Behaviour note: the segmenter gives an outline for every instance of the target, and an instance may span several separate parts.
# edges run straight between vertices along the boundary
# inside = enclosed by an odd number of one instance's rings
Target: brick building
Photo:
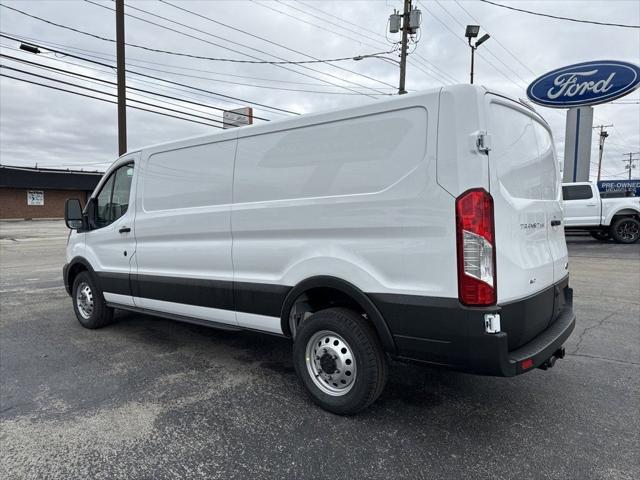
[[[102,176],[101,172],[91,172],[10,166],[0,166],[0,219],[64,218],[64,204],[67,198],[80,198],[82,205],[87,200]]]

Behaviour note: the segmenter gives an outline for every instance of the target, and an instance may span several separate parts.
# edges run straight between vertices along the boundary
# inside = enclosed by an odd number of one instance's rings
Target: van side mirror
[[[79,199],[75,198],[71,198],[66,200],[65,205],[65,213],[64,217],[66,226],[70,229],[75,230],[82,228],[83,224],[83,217],[81,204]]]

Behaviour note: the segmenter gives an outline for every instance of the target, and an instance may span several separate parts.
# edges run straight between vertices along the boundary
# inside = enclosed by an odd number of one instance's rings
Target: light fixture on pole
[[[37,54],[41,53],[40,49],[38,47],[31,45],[23,43],[21,43],[19,47],[20,50],[26,51],[30,53]]]
[[[469,45],[471,49],[471,62],[470,79],[470,83],[473,84],[474,82],[474,59],[475,51],[479,46],[490,38],[490,34],[485,34],[477,40],[472,45],[472,38],[476,38],[478,36],[480,29],[480,25],[467,25],[465,32],[465,36],[468,40]]]
[[[371,58],[379,59],[380,60],[400,66],[401,62],[397,60],[387,57],[380,55],[374,54],[370,54],[368,55],[360,55],[353,57],[354,62],[355,61],[360,61],[364,59]]]

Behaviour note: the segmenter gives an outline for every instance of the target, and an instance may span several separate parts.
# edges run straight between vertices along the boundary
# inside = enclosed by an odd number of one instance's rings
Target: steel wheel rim
[[[353,388],[357,376],[356,361],[353,350],[343,337],[334,332],[327,330],[322,330],[311,336],[306,345],[305,360],[308,372],[313,382],[322,392],[332,396],[342,396],[346,394]]]
[[[79,314],[85,319],[89,319],[94,311],[94,302],[93,293],[88,283],[82,282],[78,287],[76,295],[76,304]]]
[[[617,226],[617,233],[619,237],[626,241],[632,241],[638,238],[640,230],[638,226],[635,222],[626,221]]]

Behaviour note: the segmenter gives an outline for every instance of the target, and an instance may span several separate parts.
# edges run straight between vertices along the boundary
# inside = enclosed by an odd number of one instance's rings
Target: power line
[[[203,89],[189,85],[146,74],[129,69],[129,73],[152,79],[161,81],[170,84],[185,87],[197,91],[241,102],[264,107],[268,109],[291,114],[299,115],[299,113],[288,110],[235,97],[208,90]],[[113,69],[115,69],[114,66],[63,51],[31,43],[32,45],[67,56]],[[12,40],[21,42],[22,40],[0,32],[0,37],[6,38]],[[261,117],[256,117],[254,114],[254,117],[262,120],[269,121],[269,119]],[[211,107],[223,111],[224,109],[217,107]]]
[[[4,77],[27,83],[44,87],[51,89],[73,94],[113,104],[117,104],[118,102],[90,95],[45,84],[10,75],[0,72],[0,77]],[[187,118],[169,114],[131,105],[126,106],[130,108],[156,114],[191,122],[206,125],[211,127],[220,128],[221,127],[200,121],[194,120]],[[78,87],[82,89],[86,87]]]
[[[418,4],[422,6],[425,10],[447,30],[456,38],[460,40],[466,48],[467,43],[457,34],[443,21],[431,11],[422,3],[418,0]],[[513,84],[519,89],[524,88],[519,85],[512,79],[479,52],[476,54],[481,58],[497,72],[501,75],[507,80]]]
[[[204,19],[213,23],[260,40],[298,54],[311,58],[315,60],[320,60],[315,57],[308,54],[257,35],[244,30],[224,23],[207,16],[174,4],[165,0],[157,0],[174,8]],[[329,64],[329,66],[363,77],[389,87],[394,88],[394,86],[388,83],[361,73],[336,65]],[[371,88],[321,71],[316,71],[319,73],[336,78],[342,81],[365,88]],[[266,53],[269,55],[280,58],[272,54]],[[136,7],[130,7],[138,10]],[[375,91],[380,91],[371,89]]]
[[[0,53],[0,57],[9,59],[13,61],[49,70],[59,74],[76,78],[80,78],[94,84],[106,84],[114,87],[117,83],[100,78],[82,74],[77,72],[72,72],[51,66],[41,64],[23,59]],[[205,104],[193,102],[183,99],[145,90],[130,86],[127,86],[127,89],[132,91],[134,94],[144,98],[148,98],[157,101],[201,113],[207,114],[221,120],[216,120],[213,118],[200,117],[222,124],[223,117],[217,114],[213,114],[205,112],[188,107],[163,100],[159,100],[155,98],[146,96],[143,93],[166,98],[207,108],[213,108]],[[180,112],[187,114],[187,112]]]
[[[139,58],[127,57],[127,63],[134,66],[143,67],[133,62],[162,66],[178,70],[192,71],[230,77],[247,79],[286,84],[315,86],[324,88],[328,87],[326,83],[318,83],[294,81],[271,78],[241,75],[224,72],[214,71],[206,69],[188,67],[184,66],[178,66],[160,62],[156,62],[148,60],[144,60]],[[84,53],[88,56],[105,60],[108,59],[115,59],[114,55],[57,43],[49,41],[45,42],[38,38],[21,35],[19,37],[25,41],[33,41],[64,48]],[[88,55],[89,52],[98,55]],[[166,73],[177,74],[176,72],[168,72]],[[150,68],[146,66],[142,68]],[[396,87],[389,87],[395,89]]]
[[[512,72],[516,77],[526,84],[528,82],[522,78],[515,70],[508,65],[501,59],[493,53],[489,47],[487,47],[486,51],[506,68]],[[435,0],[435,3],[442,9],[462,28],[466,28],[466,26],[462,23],[443,5],[439,2],[441,1]]]
[[[327,20],[292,5],[284,2],[280,0],[274,0],[278,3],[286,7],[304,14],[311,17],[327,23]],[[378,39],[371,37],[367,35],[358,34],[372,41],[383,43],[378,40]],[[352,30],[343,26],[339,24],[333,24],[338,28],[347,31],[351,32]],[[346,37],[351,39],[351,37]]]
[[[194,96],[209,99],[210,97],[203,94],[196,93],[189,90],[180,88],[167,86],[157,82],[135,78],[129,78],[130,81],[148,85],[164,91],[174,92],[180,92],[187,95],[187,98],[194,99]],[[44,57],[48,60],[62,63],[105,74],[114,75],[114,68],[99,62],[90,62],[103,66],[108,67],[108,70],[101,70],[94,67],[89,67],[83,64],[71,62],[68,60],[62,60],[56,57]],[[220,107],[216,107],[206,104],[196,103],[196,105],[202,105],[203,107],[215,110],[224,111]],[[0,44],[1,47],[16,51],[22,53],[19,49],[13,48],[3,44]],[[269,120],[259,116],[253,115],[253,119]],[[223,99],[217,99],[225,102],[234,103]],[[182,97],[179,101],[185,101]],[[86,59],[82,61],[90,61]],[[139,95],[144,97],[144,95],[138,94]],[[78,58],[74,56],[73,58]]]
[[[214,61],[235,63],[258,64],[285,65],[284,64],[292,65],[316,63],[325,63],[349,60],[353,60],[353,56],[319,60],[287,61],[245,60],[205,56],[167,50],[157,49],[138,44],[124,43],[128,46],[154,52],[191,58]],[[115,39],[105,37],[54,22],[0,3],[0,7],[9,9],[29,17],[46,23],[51,25],[105,41],[116,43]],[[377,52],[369,55],[377,55],[391,52]],[[216,46],[230,50],[228,47],[224,47],[216,44]],[[98,6],[112,10],[107,7],[97,4]],[[94,3],[87,0],[90,3]]]
[[[301,0],[297,0],[297,3],[304,5],[308,8],[339,21],[340,22],[345,22],[345,19],[325,11],[310,4],[302,1]],[[350,26],[355,27],[372,34],[385,39],[386,42],[386,37],[378,32],[369,29],[357,24],[350,24]],[[365,37],[370,39],[372,37]],[[328,23],[325,19],[324,21]]]
[[[640,29],[640,25],[636,25],[613,23],[602,22],[578,19],[567,17],[559,16],[537,12],[532,11],[501,4],[487,0],[480,0],[481,2],[493,5],[498,7],[533,15],[555,19],[579,23],[591,24],[605,26],[609,26]]]
[[[499,45],[517,62],[528,71],[532,76],[538,76],[528,65],[523,62],[514,54],[501,42],[495,36],[492,32],[490,37]],[[464,8],[458,0],[454,0],[457,6],[461,9],[473,20],[480,25],[482,25],[482,22],[478,21],[468,10]]]
[[[258,57],[219,44],[161,24],[127,13],[126,16],[130,17],[196,40],[228,50],[253,59],[252,61],[244,60],[233,61],[232,63],[245,63],[270,64],[279,68],[301,75],[321,81],[330,85],[356,93],[369,96],[375,98],[374,96],[367,93],[358,92],[348,87],[341,85],[310,75],[291,69],[283,64],[288,64],[318,73],[336,78],[342,81],[360,86],[381,94],[385,93],[370,87],[364,86],[355,82],[347,81],[339,77],[316,70],[306,65],[291,62],[282,58],[264,51],[236,42],[227,39],[196,28],[133,6],[126,5],[127,7],[181,26],[227,42],[283,60],[280,62],[270,62]],[[115,10],[90,0],[84,0],[85,2],[90,3],[110,11]],[[308,61],[308,62],[319,63],[327,63],[321,60]],[[352,61],[352,56],[347,58]]]
[[[339,95],[360,95],[359,93],[313,90],[262,85],[251,84],[218,79],[199,75],[192,75],[184,73],[174,72],[162,69],[145,66],[146,69],[157,72],[165,73],[182,77],[199,79],[234,85],[256,88],[274,90],[289,91],[316,94]],[[127,63],[130,65],[136,65],[129,62]],[[391,94],[380,94],[383,95],[393,95]],[[73,63],[69,63],[73,65],[78,65]]]
[[[273,7],[266,4],[261,3],[255,0],[249,0],[252,2],[264,8],[271,10],[300,22],[307,24],[314,27],[341,37],[353,41],[360,43],[364,43],[359,40],[336,31],[316,24],[312,22],[305,20]]]
[[[293,19],[297,21],[327,32],[338,35],[349,40],[374,48],[379,48],[368,43],[356,38],[350,37],[312,22],[307,21],[298,17],[264,4],[251,0],[258,5]],[[440,69],[416,53],[416,57],[430,65],[425,68],[430,68],[435,71],[433,73],[419,67],[420,63],[413,59],[409,58],[410,63],[420,71],[438,82],[451,83],[451,82]],[[307,12],[303,10],[281,2],[279,2],[288,7],[321,20],[329,24],[329,22]],[[331,16],[343,22],[347,23],[348,21],[332,14]],[[366,37],[382,45],[383,42]],[[452,84],[459,82],[449,75],[453,80]],[[315,10],[326,14],[327,13],[315,8]],[[165,0],[158,0],[164,3],[169,3]],[[380,35],[380,37],[386,40],[386,37]],[[434,73],[440,76],[441,78],[436,77]],[[339,28],[347,29],[338,25]]]
[[[104,95],[113,97],[117,97],[117,95],[97,89],[92,88],[72,83],[20,69],[0,64],[0,69],[7,69],[29,75],[70,86],[79,88]],[[135,102],[140,104],[178,113],[206,120],[212,122],[223,123],[218,120],[186,112],[182,112],[174,109],[128,97],[127,100]],[[116,83],[104,80],[104,82],[114,85]],[[222,127],[218,125],[210,125],[221,129]],[[83,75],[77,74],[80,76],[85,76]]]

